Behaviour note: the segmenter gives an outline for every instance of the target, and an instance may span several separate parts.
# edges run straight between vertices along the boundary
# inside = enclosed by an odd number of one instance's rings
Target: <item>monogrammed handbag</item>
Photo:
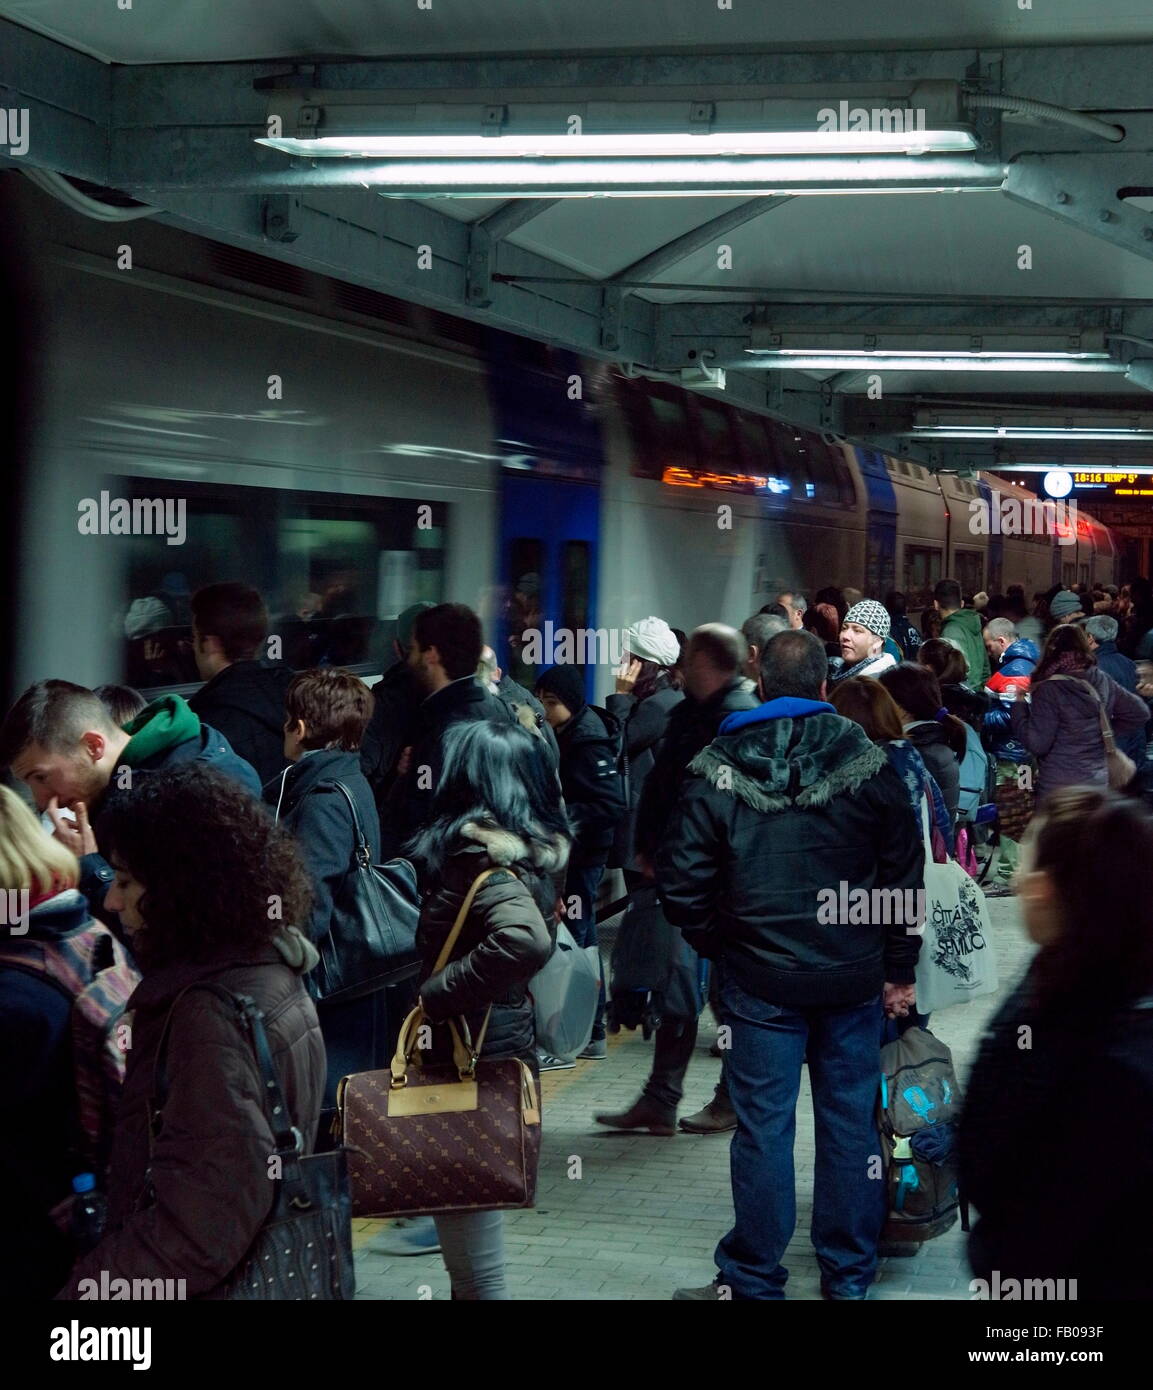
[[[343,1141],[347,1154],[354,1215],[371,1217],[524,1208],[534,1204],[541,1129],[537,1083],[530,1067],[518,1059],[488,1060],[479,1058],[492,1005],[474,1045],[463,1020],[431,1026],[418,1005],[405,1020],[390,1069],[356,1074],[341,1079],[337,1097]],[[451,1037],[453,1061],[447,1064],[413,1062],[423,1028],[446,1027]],[[494,873],[508,871],[488,869],[473,881],[436,963],[434,974],[447,963],[481,884]]]

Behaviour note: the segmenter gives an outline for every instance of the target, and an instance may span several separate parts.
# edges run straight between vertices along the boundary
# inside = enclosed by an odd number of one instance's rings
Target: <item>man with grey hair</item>
[[[1135,662],[1118,650],[1116,642],[1119,626],[1115,618],[1102,614],[1083,619],[1082,625],[1100,668],[1126,690],[1137,694],[1138,677]],[[1117,740],[1117,747],[1134,760],[1139,769],[1145,763],[1149,730],[1147,726],[1130,735]]]
[[[788,626],[794,630],[801,629],[803,624],[803,616],[807,609],[807,602],[804,596],[799,592],[785,591],[777,596],[776,602],[786,609]]]
[[[758,612],[746,620],[740,631],[748,644],[748,654],[744,665],[745,689],[752,694],[756,689],[759,681],[762,655],[769,641],[780,632],[789,630],[789,620],[777,616]]]

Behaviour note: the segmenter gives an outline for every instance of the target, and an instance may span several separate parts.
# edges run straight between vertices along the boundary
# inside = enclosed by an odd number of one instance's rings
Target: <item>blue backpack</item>
[[[958,803],[958,824],[972,824],[976,821],[979,807],[993,802],[995,790],[995,763],[983,748],[979,734],[966,723],[966,752],[960,763],[960,781]]]

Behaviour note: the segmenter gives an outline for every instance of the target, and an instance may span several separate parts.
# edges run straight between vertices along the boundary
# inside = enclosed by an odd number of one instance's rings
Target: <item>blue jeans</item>
[[[732,1045],[725,1062],[732,1105],[739,1121],[729,1157],[736,1224],[717,1247],[718,1282],[731,1288],[733,1299],[782,1300],[789,1271],[780,1262],[796,1227],[794,1144],[802,1062],[807,1053],[814,1108],[816,1153],[811,1234],[825,1288],[834,1295],[862,1295],[875,1276],[878,1241],[885,1213],[885,1185],[879,1172],[881,1152],[875,1117],[880,1075],[878,1042],[882,1024],[881,998],[848,1007],[792,1009],[762,1001],[726,978],[721,993],[725,1020],[732,1028]]]

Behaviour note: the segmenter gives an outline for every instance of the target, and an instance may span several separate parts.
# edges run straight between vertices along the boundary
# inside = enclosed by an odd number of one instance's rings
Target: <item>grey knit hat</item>
[[[846,613],[842,626],[853,623],[860,625],[883,639],[889,637],[891,624],[889,614],[882,604],[874,600],[864,599],[853,605]]]
[[[1079,595],[1069,590],[1061,590],[1051,599],[1049,607],[1051,616],[1055,619],[1066,618],[1074,613],[1082,612],[1082,601]]]

